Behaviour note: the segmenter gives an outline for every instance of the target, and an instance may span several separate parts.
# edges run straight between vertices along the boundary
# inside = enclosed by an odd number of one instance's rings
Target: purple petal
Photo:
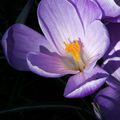
[[[118,17],[110,18],[106,18],[106,21],[109,21],[115,23],[120,23],[120,14]]]
[[[55,46],[58,51],[62,54],[66,54],[64,48],[65,47],[64,42],[69,40],[71,41],[75,40],[79,38],[83,38],[83,34],[84,35],[82,22],[79,18],[79,16],[74,6],[69,2],[65,0],[41,0],[40,4],[39,5],[37,13],[38,15],[38,19],[41,27],[46,37],[50,42],[53,46]]]
[[[102,67],[113,76],[119,81],[120,81],[120,36],[119,32],[120,30],[120,26],[119,24],[115,24],[109,23],[111,24],[107,25],[108,30],[109,30],[111,42],[109,49],[103,58],[104,62]]]
[[[107,31],[104,25],[104,23],[103,25],[100,21],[96,20],[97,21],[92,22],[88,27],[86,31],[86,37],[84,41],[82,41],[84,46],[83,48],[87,57],[89,58],[87,59],[90,59],[96,56],[99,56],[99,59],[103,56],[107,49],[109,45],[109,36]]]
[[[120,67],[120,58],[116,57],[112,58],[110,58],[105,61],[103,65],[103,68],[109,72],[111,74],[117,69]]]
[[[120,29],[120,24],[116,23],[118,24],[112,23],[111,23],[107,25],[107,28],[109,32],[110,36],[110,43],[111,43],[109,48],[104,57],[102,58],[105,60],[110,57],[120,57],[120,53],[119,55],[120,51],[120,31],[119,33]]]
[[[101,119],[106,120],[119,120],[120,114],[120,86],[116,89],[114,89],[110,87],[108,87],[100,91],[97,95],[94,100],[95,103],[98,104],[99,107],[101,111],[102,115],[103,118]]]
[[[109,58],[105,61],[104,62],[102,66],[104,70],[105,70],[109,73],[120,82],[120,57],[112,57],[114,58]]]
[[[48,54],[40,53],[38,54],[34,53],[30,53],[28,56],[27,60],[30,70],[39,75],[46,77],[58,77],[68,74],[74,74],[78,73],[78,71],[72,70],[72,66],[73,68],[72,64],[69,64],[69,60],[58,55],[59,54],[51,53],[46,53]]]
[[[2,44],[5,55],[10,65],[16,69],[21,70],[29,70],[26,60],[26,55],[30,52],[39,52],[40,50],[40,45],[46,45],[47,48],[48,44],[48,43],[43,36],[31,29],[24,25],[20,24],[16,24],[12,26],[7,30],[2,39]]]
[[[80,19],[82,20],[85,28],[88,26],[86,25],[88,25],[95,20],[103,18],[102,17],[102,12],[99,8],[99,7],[96,3],[96,2],[88,0],[67,0],[69,1],[75,6],[77,11],[78,11]]]
[[[110,75],[107,79],[106,82],[109,86],[115,89],[118,89],[120,86],[120,81],[119,81],[114,77]],[[119,78],[119,80],[120,80],[120,79]]]
[[[114,76],[120,83],[120,60],[119,62],[119,68],[115,70],[112,74],[112,76]]]
[[[68,98],[75,98],[84,97],[89,95],[93,93],[104,84],[108,75],[104,70],[97,66],[90,72],[87,72],[87,71],[83,73],[79,73],[79,74],[73,76],[69,79],[64,92],[64,96]]]
[[[120,81],[120,57],[112,57],[114,58],[110,58],[105,61],[104,62],[102,66],[104,70],[105,70],[113,76]]]
[[[120,21],[120,6],[117,4],[116,4],[115,0],[96,0],[96,1],[99,5],[103,12],[103,18],[113,18],[111,19],[106,19],[108,20],[117,21],[115,22],[120,22],[119,19]]]

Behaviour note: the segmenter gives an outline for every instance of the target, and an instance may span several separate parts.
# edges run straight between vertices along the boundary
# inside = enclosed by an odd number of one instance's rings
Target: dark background
[[[13,68],[9,66],[9,65],[4,57],[1,45],[0,46],[0,120],[24,120],[28,119],[33,120],[94,120],[95,118],[91,103],[92,101],[91,97],[89,97],[82,99],[67,99],[63,97],[64,88],[69,76],[66,76],[62,78],[56,79],[44,78],[30,72],[23,72],[14,70]],[[16,20],[19,15],[27,2],[27,0],[0,0],[0,40],[8,27],[15,23]],[[27,18],[26,25],[42,33],[38,25],[36,11],[39,0],[35,0],[33,5]]]

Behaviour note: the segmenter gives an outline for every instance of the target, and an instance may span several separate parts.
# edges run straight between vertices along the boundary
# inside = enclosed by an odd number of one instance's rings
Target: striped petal
[[[111,43],[110,46],[109,50],[107,52],[103,58],[104,60],[103,66],[102,67],[113,76],[119,81],[120,81],[120,31],[119,33],[120,29],[120,25],[118,24],[110,23],[107,27],[110,34]]]
[[[37,54],[38,53],[29,53],[27,57],[27,62],[29,67],[31,71],[39,75],[46,77],[60,77],[67,74],[75,74],[79,72],[74,70],[74,66],[72,66],[71,62],[67,59],[63,57],[62,57],[55,53],[50,53],[49,51],[47,52],[46,50],[46,53],[41,53],[41,52]]]
[[[40,47],[41,45],[46,47],[50,49],[52,52],[52,47],[50,47],[48,41],[44,38],[45,37],[41,35],[30,28],[22,24],[16,24],[12,26],[5,32],[5,33],[2,39],[2,44],[4,52],[5,55],[10,65],[14,68],[20,70],[29,70],[26,60],[26,55],[30,52],[40,52]]]
[[[79,97],[81,98],[89,95],[93,93],[104,84],[108,75],[104,70],[97,66],[90,72],[91,71],[87,72],[87,71],[83,73],[78,73],[78,74],[73,76],[69,79],[64,92],[64,96],[68,98],[79,98]]]
[[[66,0],[41,0],[40,4],[39,4],[37,12],[38,16],[38,19],[41,27],[46,37],[50,42],[52,46],[53,46],[58,50],[58,54],[66,55],[64,54],[66,54],[64,49],[65,49],[64,41],[69,42],[69,40],[72,41],[77,39],[78,40],[79,38],[83,38],[84,34],[82,22],[80,18],[79,17],[78,13],[75,8],[71,3]]]
[[[119,1],[115,0],[95,0],[98,4],[102,10],[103,12],[103,18],[107,18],[108,21],[119,22],[120,22],[120,8],[119,4],[120,6],[120,1],[118,0]]]
[[[114,89],[111,87],[107,87],[101,90],[97,95],[94,100],[94,102],[98,105],[102,115],[102,119],[105,120],[119,120],[120,112],[120,86],[118,87],[116,88],[118,89]],[[97,113],[97,112],[98,111],[94,112]],[[97,114],[96,116],[98,116]]]

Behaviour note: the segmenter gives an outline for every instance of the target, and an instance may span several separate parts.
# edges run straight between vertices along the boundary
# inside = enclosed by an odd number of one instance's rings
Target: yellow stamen
[[[74,60],[78,62],[79,60],[80,62],[80,45],[78,41],[77,40],[73,42],[68,44],[69,43],[64,42],[66,48],[65,49],[66,52],[71,54]]]

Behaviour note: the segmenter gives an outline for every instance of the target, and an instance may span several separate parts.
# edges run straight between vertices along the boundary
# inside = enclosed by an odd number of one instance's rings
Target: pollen
[[[70,43],[64,42],[65,46],[65,51],[70,54],[71,54],[71,55],[75,61],[78,61],[76,62],[80,61],[80,52],[81,48],[80,50],[80,45],[78,40],[74,40],[76,41]]]

